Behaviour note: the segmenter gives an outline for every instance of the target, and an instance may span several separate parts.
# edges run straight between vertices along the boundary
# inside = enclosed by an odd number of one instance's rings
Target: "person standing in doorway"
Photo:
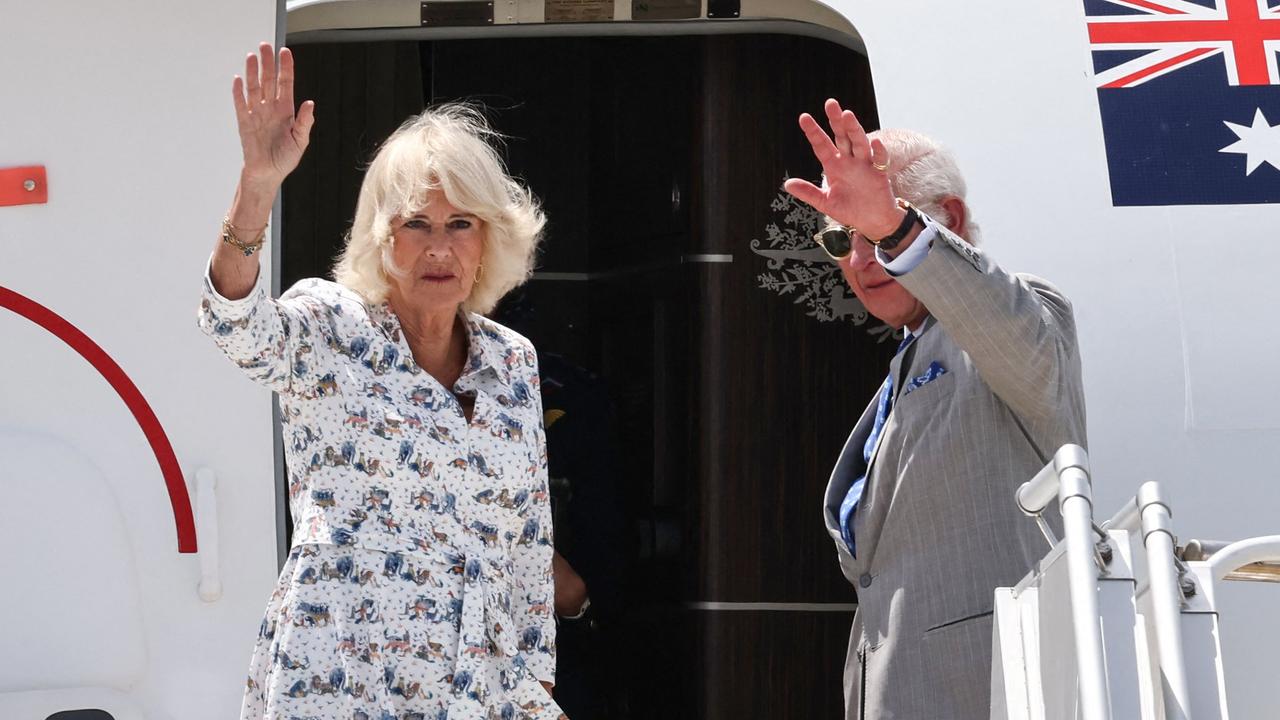
[[[809,114],[800,115],[800,125],[825,173],[821,186],[799,179],[788,180],[784,188],[828,217],[831,224],[815,238],[839,266],[850,287],[872,315],[905,333],[882,387],[854,427],[831,475],[823,506],[824,523],[835,544],[841,569],[859,595],[845,668],[846,718],[977,719],[989,717],[993,596],[996,587],[1014,585],[1046,551],[1040,531],[1014,506],[1014,489],[1044,466],[1062,444],[1086,444],[1085,409],[1074,314],[1068,298],[1052,284],[1034,276],[1008,273],[978,246],[978,229],[965,198],[965,183],[951,155],[919,132],[893,130],[867,134],[852,112],[829,99],[825,107],[830,135]]]

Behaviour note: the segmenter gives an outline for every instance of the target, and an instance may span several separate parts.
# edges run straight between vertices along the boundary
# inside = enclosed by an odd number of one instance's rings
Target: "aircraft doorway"
[[[811,37],[763,34],[676,37],[546,38],[317,43],[296,46],[299,97],[318,101],[312,148],[284,188],[281,287],[307,276],[327,275],[351,221],[363,168],[381,141],[406,117],[432,102],[467,99],[482,103],[506,142],[508,165],[542,201],[549,221],[535,278],[496,314],[536,343],[542,361],[558,547],[587,581],[594,608],[586,624],[563,623],[561,690],[574,694],[563,703],[572,720],[647,718],[806,718],[842,716],[841,675],[855,594],[841,576],[819,514],[827,475],[851,427],[882,380],[894,346],[811,250],[805,216],[779,194],[784,176],[817,177],[819,171],[794,121],[800,111],[817,111],[827,96],[839,97],[871,127],[877,120],[867,59],[845,47]]]

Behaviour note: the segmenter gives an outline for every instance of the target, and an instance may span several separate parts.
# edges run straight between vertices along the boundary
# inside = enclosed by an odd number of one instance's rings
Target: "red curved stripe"
[[[189,495],[177,458],[160,422],[139,390],[123,370],[106,352],[84,333],[51,310],[20,294],[0,285],[0,307],[8,308],[54,334],[87,360],[108,382],[120,396],[135,418],[151,446],[161,469],[168,490],[177,531],[179,553],[196,553],[197,541]]]

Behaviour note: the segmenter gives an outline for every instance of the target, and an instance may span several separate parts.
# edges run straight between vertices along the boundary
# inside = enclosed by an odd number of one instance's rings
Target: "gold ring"
[[[877,170],[881,172],[887,172],[890,166],[891,162],[891,158],[888,158],[883,164],[872,161],[872,166]]]

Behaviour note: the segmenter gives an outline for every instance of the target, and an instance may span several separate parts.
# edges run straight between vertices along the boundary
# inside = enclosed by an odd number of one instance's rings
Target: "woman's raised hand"
[[[259,47],[259,55],[249,54],[246,59],[244,78],[236,76],[233,82],[233,98],[244,159],[243,180],[267,187],[278,187],[287,175],[295,169],[308,145],[310,132],[314,123],[314,101],[305,101],[294,115],[294,62],[289,48],[281,48],[278,60],[271,44],[263,42]]]

